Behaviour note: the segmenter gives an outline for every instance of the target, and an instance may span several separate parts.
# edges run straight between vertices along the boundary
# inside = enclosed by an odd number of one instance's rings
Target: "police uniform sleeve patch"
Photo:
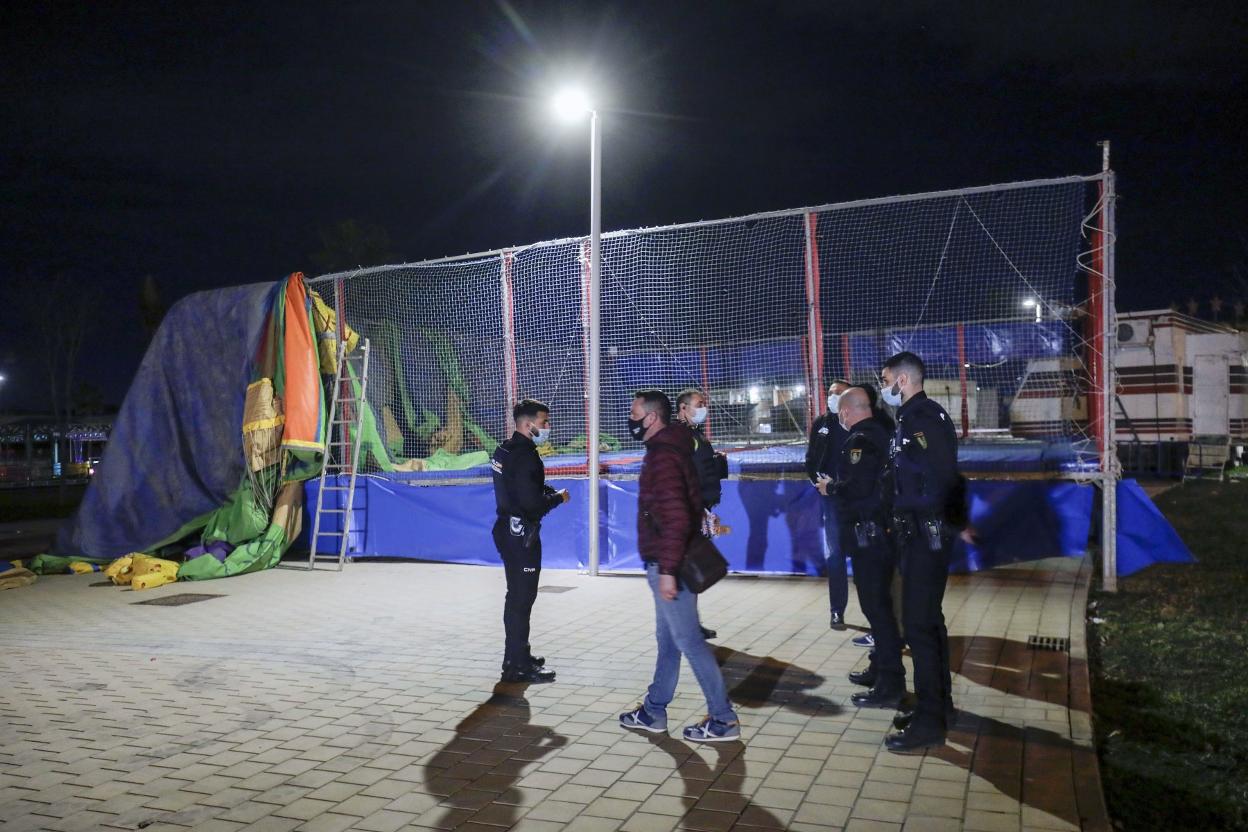
[[[928,446],[928,443],[926,438],[924,432],[920,431],[914,434],[914,440],[918,442],[921,447],[926,450]]]
[[[860,462],[862,454],[862,449],[858,448],[850,449],[850,453],[849,455],[851,464],[857,464]]]

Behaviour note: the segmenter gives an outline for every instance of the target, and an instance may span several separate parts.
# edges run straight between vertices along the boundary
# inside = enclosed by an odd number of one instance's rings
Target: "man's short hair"
[[[656,413],[663,424],[670,424],[673,410],[671,399],[662,391],[657,389],[643,389],[634,393],[634,398],[643,400],[643,407],[647,412]]]
[[[516,403],[512,410],[513,420],[517,422],[523,418],[536,419],[540,413],[549,413],[549,408],[545,403],[532,399],[526,398]]]
[[[925,366],[921,358],[913,352],[904,351],[890,357],[883,365],[883,369],[890,369],[895,373],[904,372],[911,376],[912,381],[916,381],[921,384],[925,377]]]
[[[847,387],[851,387],[855,386],[852,382],[844,378],[838,377],[831,381],[828,387],[829,392],[835,385],[842,384]]]
[[[677,407],[688,405],[694,395],[704,395],[701,390],[694,388],[686,388],[678,394],[676,403]]]

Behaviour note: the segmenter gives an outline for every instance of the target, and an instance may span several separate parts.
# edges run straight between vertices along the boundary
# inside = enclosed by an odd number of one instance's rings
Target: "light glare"
[[[556,116],[563,121],[574,121],[593,109],[588,95],[583,89],[575,87],[569,87],[561,90],[552,98],[552,108]]]

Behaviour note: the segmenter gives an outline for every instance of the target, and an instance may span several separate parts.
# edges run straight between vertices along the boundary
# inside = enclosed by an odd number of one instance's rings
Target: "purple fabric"
[[[185,559],[190,560],[208,553],[220,562],[224,562],[226,558],[232,551],[235,547],[224,541],[216,541],[205,547],[201,545],[190,548],[185,554]]]

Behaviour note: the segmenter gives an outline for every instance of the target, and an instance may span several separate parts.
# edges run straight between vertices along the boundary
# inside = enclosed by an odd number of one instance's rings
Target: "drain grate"
[[[561,593],[573,590],[577,587],[571,586],[544,585],[538,588],[538,593]]]
[[[1027,649],[1062,652],[1068,652],[1070,648],[1070,643],[1068,638],[1034,635],[1029,635],[1027,642]]]
[[[171,595],[133,603],[133,605],[179,606],[226,596],[219,594],[187,593]]]

